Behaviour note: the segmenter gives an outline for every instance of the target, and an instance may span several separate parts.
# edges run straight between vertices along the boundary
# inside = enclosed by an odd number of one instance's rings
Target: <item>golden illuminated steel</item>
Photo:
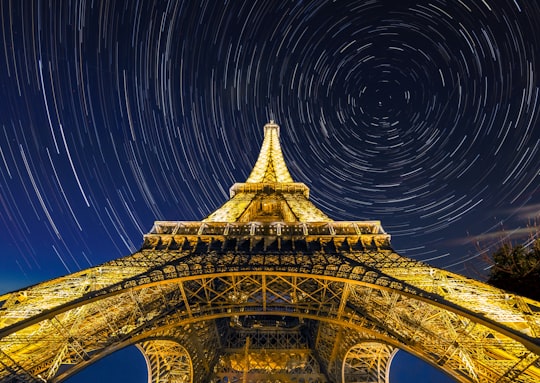
[[[269,123],[264,126],[264,138],[258,159],[246,183],[292,183],[293,181],[284,160],[279,140],[280,127],[271,120]]]
[[[175,341],[158,339],[139,343],[138,346],[145,357],[149,374],[148,383],[161,383],[165,382],[172,383],[192,383],[193,368],[189,354],[187,350]]]
[[[345,382],[384,383],[389,382],[389,372],[391,361],[398,349],[383,343],[370,341],[365,341],[355,345],[348,350],[346,354],[342,369],[342,380]]]
[[[265,136],[259,158],[246,182],[233,185],[230,200],[202,221],[157,221],[145,238],[140,252],[56,279],[0,296],[0,382],[59,382],[105,356],[131,344],[137,345],[147,360],[150,382],[216,382],[220,380],[344,382],[353,381],[386,382],[394,350],[403,349],[417,356],[461,382],[540,382],[540,303],[497,289],[492,286],[400,256],[391,247],[390,238],[378,221],[333,221],[311,203],[307,186],[293,181],[286,167],[279,143],[279,127],[273,122],[265,126]]]
[[[264,138],[258,159],[250,175],[245,183],[237,183],[230,188],[230,200],[206,218],[202,222],[251,222],[255,221],[280,222],[327,222],[332,220],[325,214],[309,201],[309,188],[302,183],[294,183],[284,160],[279,140],[280,127],[271,120],[264,128]]]

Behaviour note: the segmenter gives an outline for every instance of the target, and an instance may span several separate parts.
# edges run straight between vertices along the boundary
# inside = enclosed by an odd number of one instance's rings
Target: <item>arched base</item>
[[[390,365],[393,358],[398,349],[381,342],[366,341],[355,345],[346,353],[342,370],[342,383],[390,383],[389,377]]]
[[[148,369],[148,383],[193,383],[193,369],[190,357],[186,349],[176,342],[168,340],[149,340],[141,343],[137,345],[142,351],[147,363]]]

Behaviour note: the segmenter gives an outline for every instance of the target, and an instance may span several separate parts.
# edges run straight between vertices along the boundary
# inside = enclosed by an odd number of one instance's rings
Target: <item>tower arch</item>
[[[148,383],[193,383],[193,365],[188,351],[180,344],[174,340],[164,339],[151,339],[135,344],[144,355],[147,365],[149,378]]]
[[[342,383],[354,383],[358,382],[367,383],[390,383],[390,368],[392,360],[398,349],[382,342],[370,340],[366,340],[356,344],[350,348],[345,355],[342,366]]]

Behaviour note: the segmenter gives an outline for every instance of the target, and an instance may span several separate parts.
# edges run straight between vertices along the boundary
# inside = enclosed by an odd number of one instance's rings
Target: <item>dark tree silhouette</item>
[[[494,286],[540,301],[540,238],[533,241],[531,246],[517,245],[506,243],[491,255],[491,260],[493,263],[488,282]]]

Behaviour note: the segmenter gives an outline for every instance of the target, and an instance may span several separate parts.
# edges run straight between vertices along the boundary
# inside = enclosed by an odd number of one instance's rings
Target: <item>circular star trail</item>
[[[540,7],[534,1],[512,0],[398,1],[162,1],[1,2],[1,15],[0,194],[1,238],[3,246],[2,292],[114,259],[137,250],[155,220],[200,220],[228,199],[228,187],[246,179],[258,155],[265,122],[273,118],[281,127],[283,153],[294,179],[310,186],[313,201],[335,220],[381,220],[399,253],[479,278],[485,266],[474,242],[497,234],[499,223],[521,226],[539,214],[540,128],[538,124]]]

